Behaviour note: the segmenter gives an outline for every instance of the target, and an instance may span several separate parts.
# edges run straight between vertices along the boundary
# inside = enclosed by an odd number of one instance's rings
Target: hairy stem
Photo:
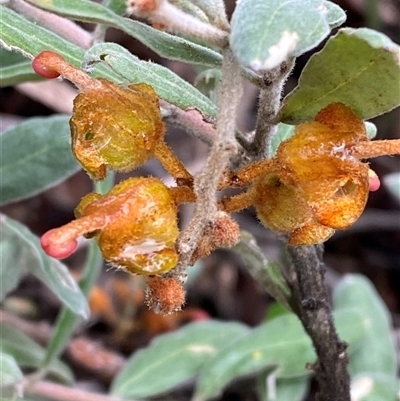
[[[167,0],[139,1],[127,1],[127,13],[136,15],[140,17],[147,18],[154,24],[161,26],[168,31],[180,33],[194,37],[221,48],[227,45],[228,39],[228,33],[206,22],[204,22],[189,14],[181,10],[172,4]]]
[[[381,156],[390,155],[400,154],[400,139],[395,139],[391,140],[384,140],[368,141],[364,141],[360,142],[351,149],[352,155],[360,159],[364,159],[373,158]]]
[[[260,91],[258,113],[256,125],[256,131],[250,154],[251,153],[255,159],[261,159],[270,157],[271,140],[277,129],[277,120],[280,108],[281,94],[284,83],[294,64],[293,60],[282,62],[278,67],[277,67],[264,74],[263,79],[263,85]]]
[[[219,104],[219,108],[216,131],[216,137],[212,147],[206,164],[201,173],[194,179],[194,189],[197,199],[195,212],[193,217],[187,228],[182,234],[179,241],[178,247],[180,255],[180,261],[178,266],[187,266],[202,234],[209,220],[217,211],[217,193],[221,177],[228,164],[230,158],[236,151],[238,146],[235,137],[235,130],[236,112],[241,98],[242,90],[242,82],[239,68],[230,49],[226,48],[223,52],[224,57],[223,61],[222,72],[223,76],[220,88]]]
[[[249,207],[253,204],[253,194],[248,191],[247,192],[243,192],[237,195],[222,198],[219,203],[220,207],[220,210],[230,213],[237,212],[241,210],[245,209]]]
[[[211,146],[216,136],[216,131],[212,122],[208,121],[209,117],[205,116],[198,110],[193,108],[194,109],[183,110],[176,106],[160,98],[160,103],[163,119],[166,123],[175,127],[181,129],[198,139]]]
[[[322,261],[322,250],[315,246],[288,247],[295,275],[292,279],[293,292],[299,311],[298,315],[306,331],[311,338],[318,358],[313,366],[319,386],[317,401],[350,401],[350,380],[347,368],[348,361],[346,351],[347,345],[339,339],[335,329],[326,285],[324,279],[325,267]]]
[[[161,140],[156,146],[154,152],[155,156],[166,170],[176,179],[181,179],[192,180],[192,175],[187,171],[185,167],[182,163],[175,155],[165,142]]]

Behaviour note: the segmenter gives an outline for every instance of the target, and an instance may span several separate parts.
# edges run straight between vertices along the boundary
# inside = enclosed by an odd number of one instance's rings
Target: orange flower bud
[[[130,272],[146,275],[151,275],[164,273],[174,267],[178,260],[178,255],[175,249],[175,242],[179,233],[176,216],[177,208],[170,195],[168,188],[157,178],[131,178],[118,184],[106,195],[90,194],[84,197],[76,209],[77,219],[63,227],[52,230],[44,235],[46,246],[45,251],[52,250],[51,256],[57,257],[57,249],[63,249],[75,240],[80,235],[95,236],[104,258],[114,266],[124,268]]]
[[[156,148],[160,156],[172,158],[174,164],[178,163],[171,155],[169,149],[164,146],[161,150],[156,147],[163,140],[165,129],[162,120],[157,96],[152,87],[146,84],[134,84],[124,87],[115,84],[105,79],[95,79],[69,63],[60,55],[51,51],[43,51],[34,58],[32,65],[35,71],[40,75],[47,78],[54,78],[60,75],[75,84],[81,92],[74,100],[73,114],[70,123],[72,138],[72,151],[77,159],[92,178],[96,180],[104,180],[107,167],[120,171],[126,171],[131,170],[143,164],[154,155]],[[186,172],[184,168],[180,166],[179,172]]]
[[[348,107],[340,103],[333,103],[321,110],[317,115],[314,122],[304,123],[296,127],[294,135],[280,144],[276,156],[272,159],[257,161],[230,175],[229,180],[231,186],[245,186],[252,181],[252,187],[246,192],[224,199],[220,203],[222,211],[232,212],[254,205],[259,218],[264,225],[276,231],[289,235],[289,245],[311,245],[325,241],[333,234],[335,229],[346,229],[358,219],[365,207],[369,191],[377,190],[380,184],[378,176],[361,160],[378,156],[400,154],[400,140],[369,141],[363,121]],[[228,186],[223,181],[221,187]]]
[[[326,107],[318,113],[314,122],[301,124],[296,128],[294,136],[280,145],[277,155],[278,174],[282,182],[295,188],[297,195],[302,197],[312,211],[313,217],[320,223],[325,226],[337,229],[346,229],[358,219],[365,207],[368,195],[369,183],[367,164],[363,163],[351,152],[359,143],[368,141],[363,121],[346,106],[340,103],[335,103]]]
[[[267,166],[272,174],[255,179],[251,191],[258,215],[263,224],[278,232],[289,234],[289,243],[293,245],[309,245],[323,242],[333,234],[335,229],[345,229],[352,225],[359,217],[365,208],[369,189],[375,190],[379,185],[367,164],[360,160],[365,156],[399,151],[399,144],[395,141],[380,143],[369,143],[363,121],[348,107],[340,103],[334,103],[321,110],[317,115],[314,122],[306,123],[297,126],[294,135],[279,146],[276,157]]]
[[[101,180],[105,178],[107,166],[119,171],[125,171],[133,169],[145,163],[154,153],[155,147],[164,138],[164,125],[161,118],[157,96],[151,87],[145,84],[129,85],[126,89],[105,80],[99,79],[106,88],[89,90],[81,93],[75,98],[73,113],[70,123],[72,136],[72,149],[75,156],[91,177],[97,180]]]
[[[254,202],[258,217],[264,226],[278,232],[289,234],[289,243],[299,245],[309,245],[325,241],[334,234],[334,230],[319,224],[316,220],[312,209],[302,195],[301,191],[294,187],[283,183],[276,174],[271,174],[265,177],[261,177],[255,181],[252,190],[254,194]]]
[[[336,191],[336,187],[353,174],[358,174],[360,167],[360,161],[352,155],[351,148],[360,141],[368,141],[363,122],[349,109],[341,103],[334,103],[322,110],[316,117],[317,122],[304,123],[296,127],[295,135],[280,145],[277,152],[277,160],[280,167],[279,174],[282,180],[289,184],[294,184],[303,188],[306,193],[310,193],[310,197],[315,198],[316,182],[318,182],[322,192],[326,194],[326,190],[330,191],[328,197]],[[344,118],[349,118],[349,125],[346,131]],[[355,118],[360,122],[357,126]],[[333,122],[327,118],[332,117]],[[356,132],[352,130],[355,126]]]

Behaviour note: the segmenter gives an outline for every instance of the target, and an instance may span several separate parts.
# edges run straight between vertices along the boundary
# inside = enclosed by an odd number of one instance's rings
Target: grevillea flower
[[[334,103],[321,110],[317,115],[314,122],[306,123],[297,126],[294,135],[279,146],[276,156],[272,163],[276,172],[259,177],[254,182],[253,188],[254,200],[259,218],[264,225],[276,231],[289,234],[289,244],[294,245],[309,245],[323,242],[331,236],[336,229],[345,229],[351,226],[360,216],[366,205],[369,189],[375,190],[380,186],[376,175],[362,159],[388,154],[400,153],[400,142],[396,140],[388,141],[369,141],[363,121],[348,107],[340,103]]]
[[[73,112],[70,122],[72,137],[72,149],[75,156],[91,177],[97,180],[104,179],[106,172],[106,166],[110,166],[113,170],[124,171],[131,170],[145,163],[154,153],[156,144],[162,141],[164,136],[164,125],[162,121],[157,97],[154,91],[149,85],[143,84],[130,85],[124,88],[102,79],[98,80],[103,83],[103,88],[84,91],[75,98]]]
[[[72,151],[77,159],[93,180],[101,180],[105,179],[107,167],[119,171],[129,171],[142,165],[154,155],[169,173],[176,179],[192,180],[192,176],[164,142],[165,127],[161,116],[158,97],[152,87],[143,83],[121,86],[102,78],[96,79],[75,67],[58,54],[51,51],[43,51],[33,59],[32,66],[36,73],[46,78],[55,78],[61,76],[75,84],[81,92],[75,99],[72,116],[70,123],[72,138]]]
[[[94,193],[89,194],[84,197],[75,210],[77,219],[62,227],[51,230],[42,236],[41,242],[44,250],[51,256],[58,258],[68,257],[76,248],[77,239],[81,234],[90,237],[95,237],[105,260],[114,266],[124,268],[130,272],[146,275],[160,274],[166,272],[175,266],[178,260],[178,255],[175,250],[175,242],[179,233],[177,222],[177,207],[170,195],[168,188],[157,178],[131,178],[118,184],[105,195]]]

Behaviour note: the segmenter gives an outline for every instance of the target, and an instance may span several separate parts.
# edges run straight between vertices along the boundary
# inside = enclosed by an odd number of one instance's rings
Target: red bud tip
[[[378,190],[380,187],[380,180],[377,174],[371,169],[370,168],[368,172],[369,184],[369,190],[370,192],[374,192]]]
[[[46,254],[54,258],[63,259],[68,257],[75,252],[78,246],[77,240],[73,240],[62,245],[57,244],[52,241],[51,237],[57,229],[53,229],[45,233],[41,238],[41,245]]]
[[[54,53],[50,51],[43,51],[37,55],[32,62],[32,67],[36,73],[37,74],[43,77],[48,79],[52,79],[56,78],[60,76],[60,73],[53,68],[49,67],[48,59],[53,56]]]
[[[201,309],[197,309],[192,310],[190,314],[191,320],[194,321],[203,321],[208,320],[211,318],[209,314],[205,311]]]

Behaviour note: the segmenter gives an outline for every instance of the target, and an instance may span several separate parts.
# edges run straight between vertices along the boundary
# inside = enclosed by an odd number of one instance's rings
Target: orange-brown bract
[[[293,245],[309,245],[323,242],[333,234],[335,229],[346,229],[357,220],[364,209],[367,200],[369,184],[368,165],[362,162],[352,154],[352,148],[362,141],[368,141],[363,121],[346,106],[340,103],[334,103],[320,111],[313,122],[302,124],[296,127],[294,135],[279,146],[276,157],[277,172],[255,180],[252,190],[254,194],[254,202],[260,219],[263,224],[277,231],[289,234],[289,243]]]
[[[203,258],[209,255],[217,248],[229,248],[237,244],[240,239],[240,229],[238,224],[225,212],[219,210],[211,220],[210,218],[209,224],[206,226],[194,252],[190,263],[194,264],[199,258]]]
[[[149,308],[157,312],[160,312],[164,314],[169,314],[180,310],[185,302],[185,292],[181,283],[174,278],[170,277],[162,277],[152,276],[147,279],[147,284],[146,297],[145,301]]]
[[[93,89],[82,92],[75,98],[73,113],[70,123],[72,136],[72,149],[75,156],[91,177],[97,180],[101,180],[105,178],[107,166],[115,170],[122,171],[131,170],[143,164],[153,155],[156,145],[163,140],[165,130],[160,113],[158,99],[154,91],[149,85],[143,84],[130,85],[124,88],[103,79],[99,79],[103,85],[102,89]]]

